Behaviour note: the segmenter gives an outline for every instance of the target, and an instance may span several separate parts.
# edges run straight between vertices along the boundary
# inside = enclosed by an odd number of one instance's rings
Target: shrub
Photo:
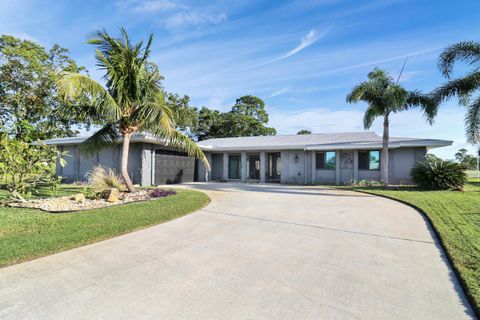
[[[166,197],[171,195],[175,195],[176,193],[176,191],[172,189],[155,189],[151,191],[150,190],[149,196],[152,198]]]
[[[421,188],[436,190],[449,190],[447,189],[461,190],[466,181],[466,174],[460,165],[451,161],[446,161],[439,159],[428,159],[423,161],[417,162],[411,171],[411,175],[414,182]]]
[[[23,201],[25,201],[22,195],[34,193],[38,193],[40,187],[51,187],[53,194],[56,190],[61,178],[55,176],[55,166],[57,161],[59,161],[59,165],[64,166],[66,162],[63,157],[67,154],[58,151],[55,147],[41,143],[32,144],[4,137],[0,142],[0,187],[8,190],[13,198]]]
[[[90,185],[91,189],[98,193],[101,193],[108,189],[112,188],[116,188],[120,190],[125,190],[126,188],[122,177],[116,174],[114,170],[110,168],[106,169],[100,165],[96,165],[87,175],[89,185]]]

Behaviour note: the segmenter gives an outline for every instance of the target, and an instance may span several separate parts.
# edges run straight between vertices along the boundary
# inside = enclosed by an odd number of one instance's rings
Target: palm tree
[[[439,57],[438,66],[443,75],[450,81],[433,91],[433,95],[438,103],[449,99],[456,95],[459,99],[460,104],[467,107],[467,112],[465,118],[466,134],[468,142],[473,144],[480,143],[480,95],[472,99],[473,94],[480,89],[480,42],[468,41],[464,41],[452,45],[446,48]],[[463,76],[456,79],[451,79],[454,64],[459,61],[463,61],[474,67],[473,70]]]
[[[167,107],[161,85],[161,76],[156,65],[149,61],[150,51],[153,35],[150,36],[146,45],[141,42],[132,44],[126,31],[122,28],[121,32],[122,38],[113,38],[105,31],[98,32],[87,42],[96,46],[96,58],[99,69],[105,71],[104,79],[106,83],[106,88],[86,75],[78,73],[63,72],[58,82],[59,91],[67,103],[57,113],[64,117],[73,117],[85,122],[103,126],[83,143],[84,150],[91,151],[106,145],[117,142],[122,138],[121,174],[130,193],[135,190],[127,171],[129,146],[132,135],[138,132],[147,132],[157,137],[165,140],[168,145],[186,151],[189,155],[201,159],[209,169],[208,162],[204,154],[194,142],[180,133],[176,130],[171,110]]]
[[[381,172],[382,180],[385,186],[389,184],[388,168],[389,122],[389,118],[391,114],[406,110],[412,107],[422,107],[428,121],[432,123],[436,113],[436,106],[433,100],[429,96],[425,95],[418,91],[408,91],[398,84],[399,79],[395,82],[386,72],[375,67],[374,70],[368,74],[368,80],[361,83],[353,88],[351,92],[347,95],[346,100],[349,103],[356,103],[360,101],[366,102],[368,106],[363,119],[365,130],[369,129],[372,125],[373,121],[378,117],[383,117],[383,136],[382,143]]]

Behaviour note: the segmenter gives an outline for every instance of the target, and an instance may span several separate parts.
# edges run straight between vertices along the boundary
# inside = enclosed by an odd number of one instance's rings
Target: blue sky
[[[302,128],[317,132],[362,131],[362,116],[366,106],[361,104],[351,105],[345,103],[345,96],[354,85],[366,78],[366,74],[376,65],[397,76],[407,56],[408,60],[401,82],[407,88],[428,91],[445,81],[435,65],[442,48],[452,43],[463,40],[480,40],[480,24],[478,20],[480,1],[410,0],[351,1],[347,0],[285,1],[238,0],[234,1],[124,0],[100,1],[96,0],[72,1],[0,0],[0,33],[34,40],[47,47],[57,43],[71,50],[72,57],[88,68],[93,78],[100,79],[102,74],[95,70],[94,49],[85,42],[94,31],[104,28],[111,33],[117,33],[120,26],[124,26],[135,40],[146,39],[150,33],[154,33],[153,60],[158,64],[165,79],[164,84],[168,91],[190,95],[193,105],[228,110],[237,97],[248,94],[256,95],[265,100],[270,116],[270,124],[277,128],[279,134],[293,134]],[[438,118],[433,126],[426,124],[420,112],[414,110],[393,116],[391,120],[391,134],[397,136],[426,137],[454,140],[454,147],[438,149],[433,153],[451,159],[456,149],[466,146],[473,149],[465,143],[463,122],[464,110],[453,100],[441,106]],[[381,121],[377,120],[371,129],[381,135]]]

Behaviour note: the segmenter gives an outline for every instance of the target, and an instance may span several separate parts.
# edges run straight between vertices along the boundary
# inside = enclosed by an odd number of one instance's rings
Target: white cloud
[[[195,11],[182,11],[175,14],[166,20],[165,23],[166,26],[171,29],[178,29],[191,26],[196,27],[202,27],[208,25],[213,25],[221,23],[227,20],[227,15],[224,13],[211,13]]]
[[[328,31],[326,31],[320,35],[318,33],[315,29],[311,29],[301,40],[301,43],[296,47],[290,51],[285,55],[281,58],[286,58],[292,56],[296,54],[315,43],[320,37],[324,36],[327,32]]]
[[[149,13],[162,12],[177,9],[183,9],[187,7],[182,4],[169,0],[124,0],[117,2],[118,6],[124,10],[127,10],[135,12],[144,13]]]
[[[151,12],[166,11],[174,9],[183,8],[184,6],[180,4],[167,0],[148,0],[150,1],[145,1],[140,3],[136,6],[133,9],[138,12]]]
[[[290,90],[290,87],[286,87],[275,91],[267,97],[271,98],[284,94]]]

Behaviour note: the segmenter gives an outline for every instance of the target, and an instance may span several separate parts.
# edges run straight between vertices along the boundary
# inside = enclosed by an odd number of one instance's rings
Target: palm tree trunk
[[[381,174],[384,186],[388,186],[389,182],[389,172],[388,174],[389,158],[388,146],[389,144],[389,115],[388,113],[384,115],[383,132],[382,151],[382,155],[380,160],[381,166]]]
[[[129,149],[130,139],[132,134],[130,133],[125,133],[123,136],[122,154],[121,163],[121,173],[124,180],[127,188],[130,192],[134,192],[135,188],[128,174],[128,159]]]

